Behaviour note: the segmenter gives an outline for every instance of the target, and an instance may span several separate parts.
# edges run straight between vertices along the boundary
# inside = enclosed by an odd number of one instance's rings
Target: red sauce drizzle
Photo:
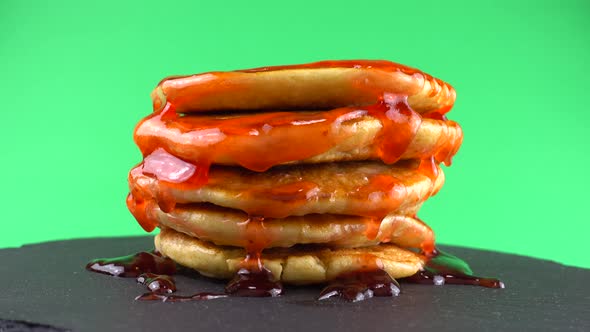
[[[401,204],[404,195],[399,193],[400,190],[405,191],[405,188],[399,179],[389,175],[378,174],[370,177],[368,183],[363,186],[359,186],[355,191],[350,193],[349,196],[363,202],[368,202],[365,204],[372,204],[370,211],[366,206],[362,206],[364,211],[354,211],[361,215],[373,218],[375,223],[379,222],[379,225],[372,224],[374,226],[380,227],[382,219],[394,209]],[[389,204],[376,204],[377,202],[389,200]]]
[[[434,257],[437,252],[435,245],[434,232],[431,231],[426,233],[426,236],[420,244],[420,247],[422,254],[428,257]],[[420,219],[417,215],[413,215],[412,218],[418,221],[428,227],[426,223]]]
[[[446,117],[446,113],[450,110],[450,106],[445,108],[438,109],[422,114],[422,118],[427,118],[431,119],[447,121],[449,119]]]
[[[209,99],[213,96],[220,97],[239,95],[263,94],[262,92],[254,90],[249,86],[244,84],[236,73],[256,73],[274,71],[301,69],[348,68],[360,69],[391,73],[402,73],[406,75],[405,80],[424,79],[432,88],[428,97],[435,97],[445,86],[449,91],[447,97],[450,103],[455,99],[451,97],[452,87],[440,80],[417,69],[393,62],[381,60],[340,60],[338,61],[323,61],[305,64],[278,66],[271,66],[227,72],[209,72],[200,74],[168,77],[160,81],[156,91],[165,91],[167,101],[175,104],[181,111],[206,111],[213,106],[203,109],[199,106],[204,99]],[[351,94],[360,94],[362,100],[366,101],[385,92],[398,92],[395,87],[389,87],[389,91],[383,91],[388,88],[377,82],[370,82],[351,80],[346,87]],[[166,101],[160,98],[159,92],[152,92],[154,110],[158,111],[165,106],[161,104]],[[415,86],[406,85],[407,94],[416,94],[419,90],[419,80]],[[452,105],[441,108],[441,112],[448,112]],[[349,104],[336,106],[347,106],[360,101],[350,100]]]
[[[212,162],[232,161],[254,171],[264,171],[275,165],[308,158],[326,151],[347,136],[343,133],[326,140],[327,132],[344,121],[352,121],[368,114],[380,120],[383,126],[376,139],[378,156],[387,164],[398,161],[411,143],[421,123],[421,117],[409,107],[406,96],[385,94],[377,104],[362,108],[343,108],[325,112],[310,113],[304,116],[299,112],[262,113],[246,117],[222,119],[202,116],[181,116],[175,112],[173,105],[167,104],[162,112],[150,115],[136,127],[135,138],[145,157],[144,162],[130,172],[140,172],[158,179],[158,187],[150,191],[135,187],[127,200],[128,208],[147,232],[157,227],[157,221],[149,212],[152,198],[164,212],[171,212],[177,203],[170,193],[172,189],[185,190],[196,189],[209,182],[209,168]],[[293,209],[305,203],[317,188],[316,184],[300,182],[264,190],[264,195],[283,201],[279,209],[270,208],[266,205],[245,210],[250,214],[279,218],[288,216]],[[168,154],[182,163],[194,166],[194,173],[180,181],[171,181],[167,175],[162,176],[161,169],[147,165],[153,155],[161,153]],[[443,160],[446,164],[459,147],[444,141],[434,158],[426,159],[420,169],[432,178],[437,176],[435,161]],[[155,121],[165,128],[170,128],[191,138],[173,142],[170,136],[147,135],[141,134],[142,122]],[[369,198],[382,192],[387,192],[386,183],[376,183],[383,179],[376,179],[366,188],[360,188]],[[369,217],[382,218],[391,210],[389,206],[378,211],[371,211]],[[206,138],[212,134],[223,138],[208,144]],[[301,135],[300,127],[308,128],[307,135]],[[287,131],[274,130],[286,126]],[[371,191],[371,185],[381,187]],[[390,178],[391,186],[396,180]],[[195,146],[194,142],[204,143]],[[366,212],[358,215],[368,216]],[[297,126],[297,130],[288,130]],[[279,136],[272,135],[279,131]],[[299,142],[293,146],[292,141]]]
[[[445,166],[451,166],[453,157],[455,156],[459,149],[463,140],[462,131],[461,131],[458,138],[455,142],[455,144],[439,144],[440,148],[436,151],[433,158],[439,162],[443,162]],[[460,126],[459,129],[460,131]]]
[[[504,288],[505,286],[503,282],[497,279],[480,277],[472,275],[472,272],[467,263],[460,259],[454,256],[436,249],[433,253],[433,256],[429,258],[423,270],[403,280],[413,283],[437,285],[450,284],[471,285],[492,288]]]
[[[253,188],[244,192],[244,200],[248,201],[250,197],[264,197],[277,203],[268,205],[265,201],[258,204],[252,203],[242,209],[251,215],[257,215],[275,218],[284,218],[292,215],[292,212],[309,201],[317,197],[320,191],[320,189],[317,184],[309,181],[305,181],[298,179],[296,181],[282,184],[278,184],[268,187],[253,186]],[[255,200],[250,201],[255,203]]]
[[[272,218],[283,218],[293,215],[293,211],[299,209],[303,204],[324,198],[326,194],[318,184],[297,177],[287,182],[268,187],[253,184],[251,188],[239,192],[245,203],[235,207],[251,215]],[[385,174],[368,175],[367,183],[359,186],[352,191],[346,194],[352,201],[346,208],[346,214],[366,217],[371,219],[367,225],[367,238],[375,237],[383,218],[392,211],[400,207],[407,197],[405,183],[396,177]],[[146,231],[151,231],[157,226],[158,220],[155,214],[155,204],[159,205],[160,209],[166,213],[171,212],[177,203],[190,203],[183,200],[177,202],[171,192],[173,188],[179,191],[190,189],[180,187],[185,185],[190,187],[190,183],[183,183],[179,184],[162,181],[154,182],[148,187],[144,181],[131,180],[131,193],[127,200],[128,208]],[[422,161],[415,170],[429,177],[434,182],[438,176],[438,169],[433,157]],[[220,181],[225,181],[224,172],[217,168],[209,183],[213,186]],[[141,165],[131,170],[130,177],[139,177],[137,173],[142,173]],[[426,197],[416,197],[416,199],[422,200]],[[431,189],[435,190],[433,182]]]
[[[359,112],[355,109],[344,108],[326,112],[299,113],[295,112],[278,112],[255,114],[243,117],[228,117],[224,118],[196,115],[171,117],[164,117],[160,114],[153,114],[142,120],[136,128],[134,139],[145,157],[159,148],[164,148],[174,155],[190,162],[208,164],[212,162],[221,164],[234,163],[251,170],[262,172],[275,165],[292,161],[307,159],[325,152],[342,140],[346,139],[351,134],[339,130],[341,122],[358,120],[367,114],[367,112]]]
[[[132,169],[129,174],[129,183],[133,183],[132,189],[126,200],[127,207],[132,214],[145,231],[150,232],[154,230],[158,224],[157,218],[152,213],[156,204],[162,211],[167,213],[172,212],[177,203],[171,192],[173,189],[180,190],[186,190],[190,188],[198,188],[207,183],[208,179],[209,166],[203,166],[203,164],[194,167],[194,171],[181,182],[171,182],[162,177],[161,174],[147,173],[144,170],[146,160]],[[147,187],[143,184],[131,180],[139,173],[144,173],[159,180],[157,186]],[[166,153],[169,157],[174,157]]]
[[[457,123],[450,121],[455,125],[459,131],[455,138],[448,135],[441,135],[436,145],[440,148],[435,152],[433,158],[438,162],[443,162],[447,166],[451,166],[453,157],[458,151],[461,145],[463,138],[461,127],[456,124]],[[448,120],[445,114],[450,110],[450,107],[434,110],[422,115],[422,118],[426,118],[445,121],[449,121]]]
[[[375,240],[378,236],[381,225],[383,219],[381,218],[364,218],[365,229],[364,233],[365,237],[369,240]]]
[[[432,182],[434,184],[439,175],[439,170],[437,164],[438,164],[435,159],[434,157],[429,157],[431,158],[422,159],[418,168],[418,172],[422,174],[427,176]],[[434,185],[433,188],[434,190]]]
[[[142,194],[138,194],[139,190],[136,185],[136,188],[130,193],[129,193],[126,199],[126,203],[129,210],[140,225],[146,232],[151,232],[157,227],[158,223],[157,219],[150,215],[150,213],[153,209],[152,204],[156,204],[154,200]]]
[[[168,105],[163,112],[150,115],[140,122],[136,128],[134,138],[145,158],[158,149],[163,149],[181,159],[194,164],[201,169],[207,168],[211,163],[225,164],[234,163],[253,171],[262,172],[273,166],[290,162],[304,160],[324,153],[351,135],[341,128],[342,123],[358,120],[368,115],[380,120],[382,128],[376,138],[377,154],[386,163],[390,164],[398,161],[411,143],[421,123],[421,116],[412,110],[407,102],[407,96],[387,94],[375,105],[363,107],[346,107],[327,111],[303,113],[299,112],[281,112],[261,113],[238,117],[220,117],[196,115],[180,116],[174,112],[174,108]],[[205,178],[201,175],[201,182],[206,183],[206,171]]]
[[[245,227],[243,234],[244,234],[245,242],[244,247],[247,252],[246,258],[242,264],[242,267],[253,270],[258,269],[262,269],[261,254],[263,249],[265,249],[270,244],[272,239],[269,237],[268,233],[264,231],[265,227],[264,222],[264,217],[256,216],[250,216],[246,221],[242,223],[242,227]]]
[[[262,251],[270,244],[272,240],[264,229],[264,218],[257,216],[250,216],[244,223],[245,230],[244,232],[246,242],[244,246],[247,252],[246,258],[241,262],[241,266],[236,275],[225,288],[225,293],[237,296],[262,297],[275,297],[283,294],[283,286],[281,282],[275,279],[271,271],[264,267],[261,257]]]
[[[381,160],[389,165],[398,161],[411,143],[421,124],[422,120],[421,116],[411,109],[407,101],[408,96],[402,95],[385,94],[381,103],[367,108],[370,114],[381,120],[383,127],[377,139],[378,150],[378,154]]]

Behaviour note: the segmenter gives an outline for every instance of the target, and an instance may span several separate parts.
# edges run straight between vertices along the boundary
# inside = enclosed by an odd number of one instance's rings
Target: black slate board
[[[320,302],[314,300],[320,289],[316,287],[287,288],[287,294],[280,298],[232,298],[184,303],[140,302],[132,300],[145,290],[132,279],[119,279],[84,271],[84,264],[92,258],[117,256],[153,248],[152,236],[123,238],[85,239],[37,244],[15,249],[0,249],[0,331],[217,331],[233,330],[238,331],[420,331],[426,330],[447,331],[477,330],[482,331],[515,330],[590,330],[590,270],[568,267],[552,262],[513,255],[455,247],[442,246],[442,249],[466,259],[477,274],[499,277],[508,286],[502,290],[465,286],[428,286],[402,283],[402,294],[396,298],[378,298],[356,303],[348,303],[337,300]],[[180,295],[202,291],[222,291],[224,283],[201,277],[194,279],[181,276],[177,278]]]

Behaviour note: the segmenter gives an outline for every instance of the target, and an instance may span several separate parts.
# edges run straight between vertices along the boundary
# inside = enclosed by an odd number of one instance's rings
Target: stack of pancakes
[[[157,250],[180,264],[212,277],[231,278],[252,259],[270,271],[277,280],[294,284],[319,283],[334,279],[343,273],[379,267],[395,279],[411,276],[420,270],[434,249],[433,231],[415,216],[421,205],[441,188],[445,178],[438,164],[449,163],[462,141],[462,128],[445,117],[456,97],[451,86],[420,71],[387,61],[328,61],[302,65],[261,68],[229,72],[214,72],[164,79],[152,93],[154,112],[137,125],[134,137],[144,157],[143,162],[131,170],[129,177],[130,193],[127,201],[129,209],[146,231],[162,228],[155,240]]]

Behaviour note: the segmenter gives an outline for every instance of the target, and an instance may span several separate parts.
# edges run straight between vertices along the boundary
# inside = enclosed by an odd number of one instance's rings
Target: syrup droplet
[[[176,291],[176,286],[173,277],[166,275],[162,275],[151,273],[143,273],[137,277],[137,282],[147,287],[147,289],[151,292],[159,294],[167,294],[172,293]]]

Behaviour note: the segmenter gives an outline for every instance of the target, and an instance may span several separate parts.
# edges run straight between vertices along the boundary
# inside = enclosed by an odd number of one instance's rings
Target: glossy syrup
[[[423,270],[410,277],[403,279],[406,281],[412,283],[436,285],[452,284],[461,285],[467,285],[480,286],[490,288],[505,288],[504,283],[498,279],[474,276],[470,268],[467,263],[453,255],[444,252],[438,249],[433,252],[433,256],[429,258]]]
[[[168,294],[172,293],[176,291],[176,285],[173,277],[168,275],[163,275],[151,273],[143,273],[136,278],[138,284],[146,286],[149,291],[153,293],[160,294]]]
[[[375,105],[360,107],[346,107],[327,111],[306,113],[296,112],[281,112],[253,114],[246,117],[182,116],[177,114],[172,104],[167,104],[162,112],[150,115],[137,126],[134,137],[144,156],[144,161],[130,171],[129,180],[133,185],[126,205],[146,232],[152,231],[157,225],[157,218],[152,215],[155,204],[165,213],[172,211],[177,203],[172,192],[177,191],[195,190],[209,182],[209,171],[212,163],[236,163],[250,170],[261,172],[277,165],[305,159],[321,154],[348,137],[340,128],[343,122],[354,121],[366,116],[372,116],[380,121],[382,128],[375,138],[376,153],[384,163],[394,163],[400,160],[412,141],[422,121],[422,117],[411,109],[405,95],[384,94]],[[260,207],[243,208],[250,214],[274,218],[282,218],[321,191],[315,183],[299,182],[272,188],[260,188],[248,194],[267,197],[281,204],[264,204]],[[438,175],[437,163],[442,161],[449,165],[452,157],[458,150],[462,138],[448,139],[442,134],[437,151],[422,152],[429,155],[434,153],[434,157],[422,156],[423,164],[428,165],[419,169],[433,179]],[[393,179],[373,179],[368,188],[358,188],[369,199],[377,194],[388,192],[387,188],[373,192],[371,186],[397,185]],[[389,205],[368,213],[360,211],[351,214],[381,219],[393,208]],[[157,184],[145,188],[133,179],[138,173],[158,179]],[[427,116],[438,118],[444,116],[436,112]],[[150,129],[142,129],[146,123]],[[271,208],[276,205],[280,208]]]
[[[383,268],[381,261],[375,256],[370,254],[364,254],[361,259],[362,265],[356,270],[343,273],[330,282],[320,293],[318,300],[325,300],[334,297],[339,297],[347,301],[354,302],[362,301],[374,297],[391,297],[400,295],[400,287],[397,281],[390,276]]]
[[[85,266],[88,271],[124,278],[136,278],[138,283],[146,287],[149,292],[136,297],[136,300],[149,301],[157,300],[168,302],[180,302],[217,299],[230,296],[249,297],[273,297],[282,295],[284,291],[281,283],[275,279],[270,271],[261,265],[259,255],[255,258],[248,258],[244,261],[243,266],[236,275],[227,285],[224,293],[199,293],[187,296],[171,294],[177,291],[175,279],[171,276],[177,273],[176,264],[171,260],[153,251],[151,252],[140,252],[135,254],[107,259],[103,258],[93,260]]]
[[[390,164],[400,159],[412,141],[422,121],[422,117],[410,108],[406,95],[385,94],[374,105],[359,107],[345,107],[325,111],[303,112],[273,112],[249,114],[244,116],[200,115],[182,116],[176,113],[173,106],[167,105],[163,112],[151,114],[139,123],[134,134],[135,141],[145,158],[161,148],[183,160],[202,168],[214,163],[219,164],[236,164],[254,171],[261,172],[280,164],[308,159],[323,153],[349,138],[351,134],[343,124],[354,123],[366,117],[371,117],[380,121],[382,127],[375,139],[376,154],[384,162]],[[455,141],[441,142],[444,146],[451,145],[453,151]],[[427,157],[419,154],[413,158]]]
[[[167,102],[173,103],[181,112],[206,112],[216,109],[252,108],[249,102],[242,105],[244,99],[251,100],[252,95],[265,95],[258,86],[249,84],[250,80],[240,73],[256,73],[300,69],[316,69],[343,68],[364,70],[360,77],[353,74],[348,80],[339,83],[346,91],[344,96],[340,95],[335,98],[334,93],[326,95],[326,93],[314,95],[312,91],[307,93],[310,100],[304,99],[293,105],[290,98],[282,99],[278,96],[280,103],[254,101],[261,109],[296,108],[316,106],[331,107],[361,105],[369,103],[383,93],[392,92],[398,93],[403,91],[411,96],[421,91],[421,86],[428,84],[431,89],[429,97],[440,95],[449,101],[439,111],[445,113],[449,111],[454,100],[454,92],[451,86],[417,69],[389,61],[377,60],[345,60],[343,61],[323,61],[312,63],[295,65],[263,67],[229,72],[209,72],[201,74],[169,77],[162,80],[152,94],[154,111],[159,112]],[[389,86],[385,82],[389,76],[398,77],[407,83],[397,86]],[[243,101],[232,107],[223,101],[227,98],[233,98]],[[273,101],[277,96],[269,97]]]
[[[264,267],[255,269],[242,268],[238,271],[235,277],[229,282],[225,288],[225,293],[233,296],[250,297],[274,297],[282,295],[284,291],[282,283],[276,280],[270,271]]]
[[[285,218],[291,216],[304,205],[317,200],[324,200],[335,192],[329,185],[325,187],[301,177],[294,176],[283,183],[253,180],[251,185],[238,188],[241,199],[237,207],[250,215],[276,219]],[[377,234],[381,220],[408,200],[407,189],[409,182],[401,178],[391,175],[389,170],[385,168],[373,174],[367,174],[362,182],[341,195],[350,198],[352,203],[346,206],[345,214],[363,217],[371,219],[367,229],[367,237],[373,239]],[[188,190],[189,183],[171,184],[161,181],[150,181],[143,176],[139,165],[130,171],[131,192],[127,199],[127,206],[145,231],[152,231],[158,224],[158,208],[165,213],[173,212],[175,205],[188,203],[180,192]],[[432,157],[421,161],[403,161],[403,167],[430,178],[433,182],[424,184],[431,187],[430,194],[434,194],[440,169]],[[218,184],[223,186],[228,177],[235,177],[235,174],[228,173],[226,168],[217,167],[211,174],[210,186],[214,188]],[[254,179],[262,178],[259,173],[244,171]],[[426,195],[415,198],[417,203],[426,199]],[[425,180],[414,176],[417,182]],[[180,188],[186,184],[185,190]]]
[[[347,273],[340,276],[336,279],[330,282],[328,286],[323,289],[320,294],[318,300],[325,300],[334,297],[339,297],[347,301],[356,302],[368,299],[374,297],[391,297],[400,295],[400,287],[396,280],[392,278],[383,270],[379,269],[370,271],[359,271]]]
[[[109,259],[96,259],[87,264],[86,268],[90,271],[120,277],[136,277],[139,284],[146,286],[149,292],[136,297],[136,300],[147,301],[181,302],[217,299],[230,296],[249,297],[276,297],[284,294],[284,288],[281,282],[275,279],[270,270],[263,266],[259,255],[248,255],[237,274],[226,286],[224,293],[215,293],[203,292],[185,296],[171,294],[177,291],[175,281],[171,275],[176,273],[175,263],[153,252],[141,252],[136,254]],[[400,295],[400,287],[397,281],[389,276],[378,259],[371,254],[362,255],[361,264],[358,270],[344,273],[334,279],[321,291],[318,300],[325,300],[336,297],[353,302],[361,301],[374,297],[391,297]],[[474,276],[466,262],[456,257],[437,249],[429,259],[424,269],[412,276],[402,279],[406,282],[431,285],[441,285],[448,284],[481,286],[491,288],[505,288],[504,283],[497,279]]]

